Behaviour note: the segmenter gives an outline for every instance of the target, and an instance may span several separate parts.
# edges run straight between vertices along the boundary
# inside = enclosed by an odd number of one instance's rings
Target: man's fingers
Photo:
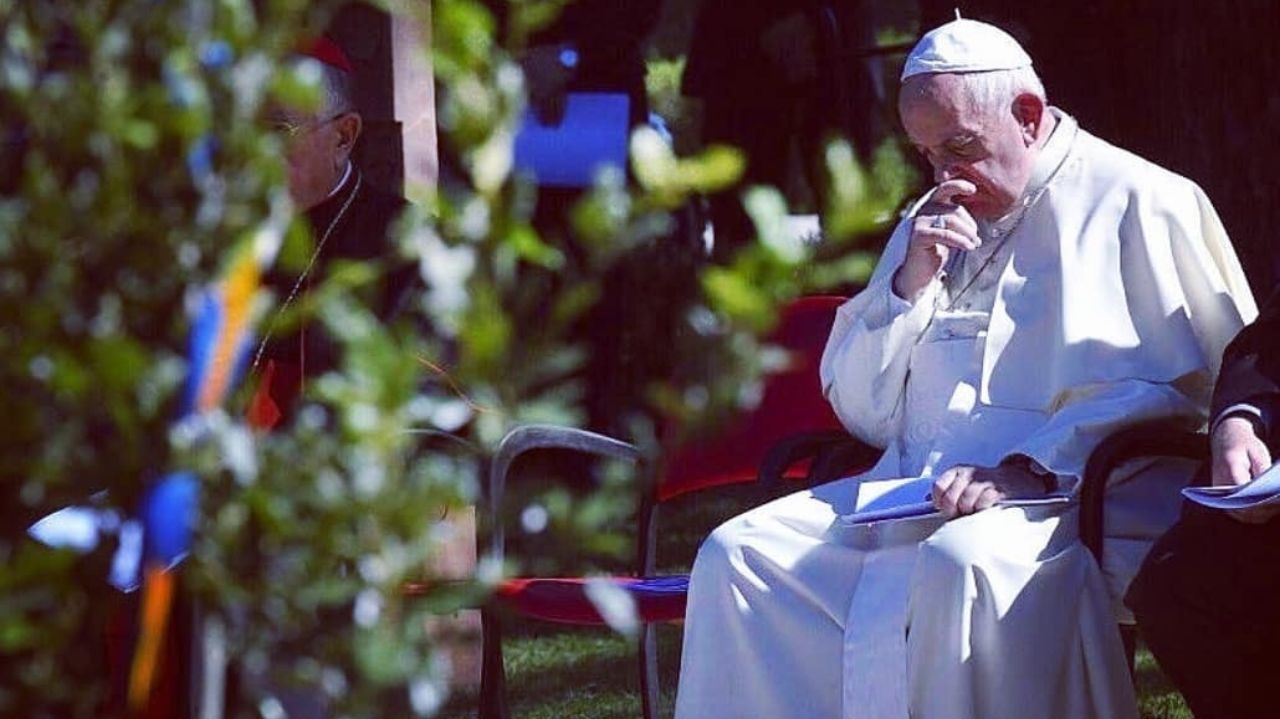
[[[970,482],[958,496],[955,503],[957,514],[963,515],[973,513],[979,497],[989,486],[981,482]]]
[[[931,491],[933,504],[944,516],[949,517],[955,516],[956,510],[954,492],[960,491],[965,483],[959,468],[952,468],[942,473],[934,483]]]
[[[931,201],[919,210],[914,218],[907,255],[893,279],[893,292],[904,298],[914,298],[919,292],[939,271],[947,261],[952,250],[970,251],[982,245],[974,218],[964,207],[945,202]],[[946,189],[942,194],[948,198],[972,189],[972,183],[950,181],[938,187]]]
[[[1253,463],[1248,454],[1241,452],[1234,452],[1224,457],[1231,485],[1242,485],[1251,481],[1255,475],[1252,471]]]
[[[936,202],[929,202],[918,210],[916,217],[932,225],[939,222],[945,223],[946,227],[970,235],[977,236],[978,232],[977,221],[965,207],[958,205]]]
[[[971,237],[979,237],[977,220],[971,215],[967,209],[961,206],[956,206],[947,219],[947,226]]]
[[[940,185],[933,198],[916,213],[913,239],[922,244],[926,242],[939,243],[960,249],[971,250],[982,244],[979,234],[977,222],[965,207],[950,202],[950,196],[957,194],[957,190],[972,188],[971,182],[953,180]]]
[[[971,250],[981,245],[981,240],[977,232],[976,224],[971,224],[953,214],[933,214],[921,213],[916,216],[913,229],[912,244],[921,250],[930,249],[938,245],[965,250]]]
[[[973,468],[962,466],[949,469],[946,474],[954,473],[954,477],[936,504],[942,513],[949,518],[955,516],[959,513],[960,499],[973,480]]]
[[[932,201],[948,204],[955,204],[955,198],[968,196],[976,193],[977,189],[975,184],[967,180],[961,179],[953,179],[942,182],[938,185],[931,198]]]
[[[976,235],[968,235],[955,230],[947,229],[931,228],[933,237],[936,237],[937,244],[941,244],[953,248],[968,251],[972,251],[981,245],[981,241]]]
[[[1229,416],[1216,424],[1211,437],[1213,484],[1228,486],[1245,484],[1271,466],[1271,455],[1264,442],[1257,436],[1252,422],[1242,416]]]
[[[1228,452],[1225,456],[1232,472],[1232,484],[1245,484],[1260,475],[1272,466],[1272,458],[1267,446],[1255,437],[1246,445],[1243,459],[1238,457],[1238,453]],[[1273,505],[1233,511],[1230,514],[1238,521],[1249,524],[1262,524],[1268,522],[1280,511],[1280,507]]]
[[[1273,462],[1270,452],[1266,445],[1259,441],[1249,448],[1248,454],[1250,462],[1251,477],[1256,477],[1260,475],[1272,466]]]
[[[948,470],[940,475],[934,482],[931,489],[932,500],[936,506],[940,507],[941,502],[951,484],[955,481],[956,475],[955,470]]]
[[[989,508],[1002,498],[1001,493],[991,482],[975,480],[967,486],[957,502],[957,512],[962,515],[971,514]]]
[[[973,511],[975,512],[987,510],[996,505],[1000,500],[1004,499],[1004,494],[997,488],[993,485],[989,485],[979,496],[975,503]]]
[[[1239,483],[1235,480],[1232,465],[1224,458],[1216,458],[1211,465],[1211,484],[1214,486],[1235,486]]]

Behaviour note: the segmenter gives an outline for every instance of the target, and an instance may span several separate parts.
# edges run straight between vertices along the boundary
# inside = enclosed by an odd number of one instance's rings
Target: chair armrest
[[[501,558],[504,552],[504,532],[499,518],[508,474],[512,465],[519,456],[529,451],[541,449],[566,449],[594,455],[627,460],[639,463],[644,459],[639,449],[631,444],[611,437],[586,430],[562,426],[537,424],[520,426],[511,430],[503,437],[490,461],[487,486],[492,523],[491,547],[494,557]]]
[[[1187,430],[1183,424],[1167,420],[1157,420],[1135,425],[1118,431],[1109,436],[1095,448],[1088,459],[1080,487],[1080,539],[1101,563],[1104,539],[1104,501],[1108,482],[1116,469],[1125,462],[1144,457],[1173,457],[1203,461],[1209,453],[1205,434]]]
[[[882,451],[864,443],[841,430],[820,431],[795,433],[779,440],[769,449],[761,463],[759,480],[769,490],[775,489],[783,479],[787,469],[797,462],[808,458],[811,462],[806,479],[806,486],[813,486],[847,474],[873,463]]]
[[[866,443],[851,436],[846,436],[843,441],[824,448],[813,461],[807,480],[810,485],[816,485],[866,471],[878,461],[884,450]]]

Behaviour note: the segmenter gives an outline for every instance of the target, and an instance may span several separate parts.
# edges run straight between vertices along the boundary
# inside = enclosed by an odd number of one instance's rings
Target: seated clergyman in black
[[[1280,716],[1273,685],[1280,673],[1280,518],[1280,505],[1233,512],[1211,509],[1189,502],[1180,521],[1154,546],[1128,595],[1143,636],[1163,669],[1183,694],[1197,719],[1243,719]],[[1241,331],[1225,351],[1222,369],[1214,393],[1209,471],[1214,485],[1243,485],[1272,466],[1280,441],[1280,292],[1274,293],[1255,322]]]
[[[272,428],[288,420],[307,379],[336,367],[336,350],[315,321],[286,332],[277,325],[281,313],[296,306],[312,288],[320,285],[333,261],[345,260],[390,263],[395,254],[388,239],[391,225],[407,204],[403,198],[374,188],[350,159],[364,122],[354,106],[351,86],[353,67],[341,49],[327,37],[320,37],[300,53],[319,62],[322,72],[323,98],[315,112],[280,111],[272,120],[286,135],[287,188],[296,207],[305,212],[313,240],[312,253],[301,269],[274,269],[266,279],[276,296],[276,308],[262,322],[260,344],[250,351],[251,382],[257,382],[249,411],[250,423],[259,428]],[[415,280],[414,267],[401,265],[384,271],[370,308],[380,319],[389,319],[398,309]]]

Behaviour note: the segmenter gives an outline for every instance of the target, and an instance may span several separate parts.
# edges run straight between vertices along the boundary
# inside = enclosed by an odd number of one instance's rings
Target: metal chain
[[[276,324],[290,304],[295,299],[318,259],[330,236],[349,208],[362,185],[362,175],[357,174],[353,189],[327,227],[316,247],[308,263],[294,284],[290,292],[274,313],[258,346],[251,367],[251,372],[256,372]]]

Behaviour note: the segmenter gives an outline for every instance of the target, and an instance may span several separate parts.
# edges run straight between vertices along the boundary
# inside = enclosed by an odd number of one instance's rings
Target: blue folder
[[[516,171],[531,175],[541,187],[589,187],[602,167],[613,166],[622,172],[626,165],[629,134],[629,96],[619,93],[568,93],[563,120],[557,125],[544,125],[531,110],[526,111],[516,136],[514,146],[514,164]]]

